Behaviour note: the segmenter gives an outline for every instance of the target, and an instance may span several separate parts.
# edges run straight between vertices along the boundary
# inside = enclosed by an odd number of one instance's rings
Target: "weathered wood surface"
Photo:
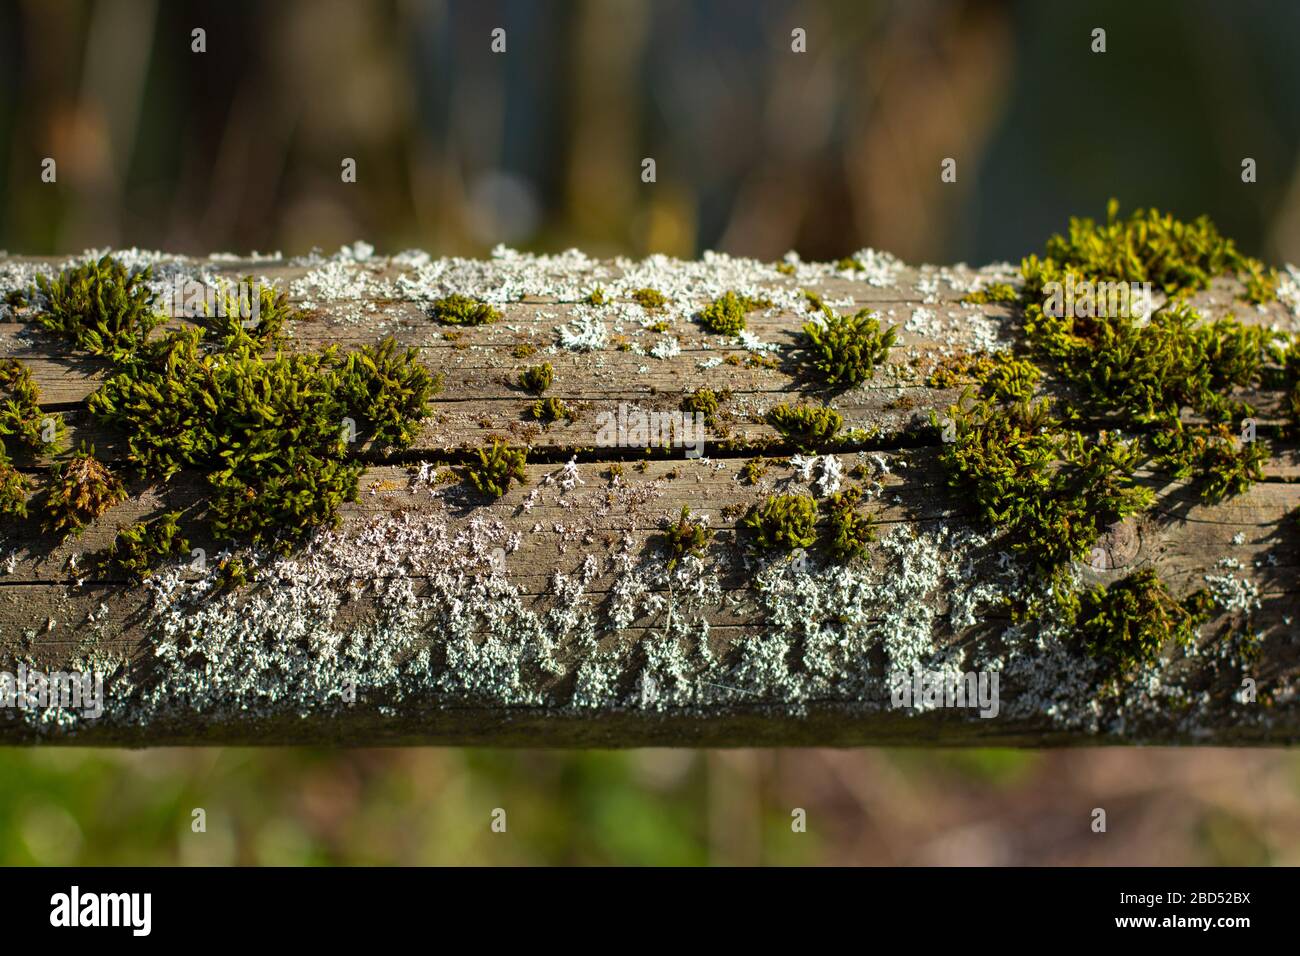
[[[292,348],[353,347],[393,335],[445,379],[416,445],[398,454],[358,445],[367,466],[359,501],[346,507],[343,527],[286,561],[264,561],[256,585],[225,597],[202,594],[209,572],[186,566],[160,573],[143,588],[90,575],[88,556],[108,546],[118,529],[162,509],[160,489],[133,485],[131,497],[78,537],[54,542],[29,521],[0,528],[0,669],[90,666],[107,672],[105,716],[76,720],[0,710],[0,740],[84,743],[479,743],[576,746],[830,744],[1070,744],[1104,742],[1278,743],[1299,736],[1295,510],[1300,503],[1298,450],[1276,441],[1268,479],[1244,495],[1208,507],[1187,488],[1162,483],[1158,510],[1107,535],[1107,570],[1079,569],[1085,581],[1107,582],[1151,564],[1179,595],[1210,583],[1238,598],[1238,607],[1205,627],[1199,654],[1170,661],[1156,676],[1098,703],[1089,660],[1065,638],[1027,636],[1001,609],[1000,594],[1029,585],[938,470],[936,440],[917,426],[955,401],[960,389],[928,389],[925,376],[941,357],[1013,340],[1012,309],[960,304],[964,292],[1009,270],[893,266],[860,274],[803,264],[793,277],[761,264],[720,258],[702,263],[608,263],[575,258],[452,265],[338,258],[304,263],[162,260],[158,276],[249,275],[287,289],[313,316],[293,329]],[[748,563],[733,532],[740,513],[775,490],[814,492],[762,415],[775,404],[804,397],[791,357],[807,288],[842,310],[869,305],[900,327],[899,346],[870,383],[829,399],[849,427],[875,430],[869,446],[838,455],[846,469],[864,464],[871,511],[881,523],[881,542],[853,567]],[[87,438],[108,461],[121,458],[123,439],[88,422],[84,404],[107,370],[21,322],[0,323],[0,355],[22,359],[40,382],[43,408],[65,414],[72,442]],[[701,457],[598,444],[598,416],[620,406],[672,412],[698,386],[730,390]],[[914,712],[891,708],[886,674],[908,668],[1000,671],[1000,714],[987,720],[960,708]],[[438,463],[441,476],[496,435],[530,448],[528,482],[489,504],[456,481],[420,480],[421,462]],[[777,305],[748,318],[758,345],[707,333],[691,316],[726,287],[764,291]],[[705,562],[685,561],[669,573],[655,532],[686,504],[716,531]],[[505,316],[495,325],[450,330],[428,318],[427,299],[454,290],[494,299]],[[580,416],[544,429],[526,417],[533,398],[513,385],[519,371],[544,360],[555,366],[554,394]],[[1235,301],[1233,284],[1219,283],[1195,301],[1204,312],[1297,329],[1291,302],[1258,309]],[[583,317],[602,323],[608,342],[588,352],[562,346],[556,328]],[[60,262],[0,259],[0,293]],[[670,308],[649,314],[627,300],[632,288],[669,284]],[[742,464],[759,455],[771,463],[756,486],[737,480]],[[1260,635],[1258,657],[1243,658],[1229,630]],[[203,495],[183,480],[167,491],[172,506]],[[613,302],[596,308],[579,301],[588,288],[601,285]],[[1244,676],[1257,681],[1260,701],[1234,700]],[[192,545],[216,556],[225,545],[191,534]],[[1264,400],[1258,426],[1267,438],[1276,419]],[[50,463],[15,457],[39,479]]]

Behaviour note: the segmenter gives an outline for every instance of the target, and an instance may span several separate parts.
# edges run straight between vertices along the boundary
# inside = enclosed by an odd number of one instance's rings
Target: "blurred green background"
[[[931,262],[1019,259],[1074,213],[1101,214],[1107,197],[1212,217],[1248,251],[1276,263],[1300,260],[1300,59],[1293,54],[1300,4],[1195,0],[1047,3],[827,0],[423,2],[419,0],[172,3],[154,0],[0,2],[0,249],[65,254],[106,246],[297,254],[366,239],[384,253],[417,246],[436,254],[482,254],[500,242],[527,249],[694,256],[707,247],[771,260],[794,248],[807,258],[836,258],[866,245]],[[129,751],[0,750],[0,863],[107,863],[1150,864],[1300,864],[1300,755],[1280,750],[877,751],[635,751],[631,752],[196,750]],[[940,184],[942,158],[958,159],[958,183]],[[1108,810],[1109,832],[1091,833],[1092,808]],[[808,53],[790,53],[792,28],[807,30]],[[507,53],[490,53],[490,31],[507,29]],[[1242,158],[1257,160],[1258,183],[1240,182]],[[1107,53],[1090,52],[1092,28],[1107,29]],[[43,158],[57,159],[58,183],[40,182]],[[358,161],[357,183],[340,182],[342,158]],[[657,183],[640,182],[642,158],[656,159]],[[807,811],[807,833],[791,833],[793,809]],[[206,30],[207,53],[191,52],[193,28]],[[206,810],[207,832],[191,832],[193,809]],[[493,809],[506,810],[506,833],[491,832]]]

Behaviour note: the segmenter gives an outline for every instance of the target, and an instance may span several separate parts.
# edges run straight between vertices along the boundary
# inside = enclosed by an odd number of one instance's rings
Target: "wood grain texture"
[[[392,335],[445,380],[414,446],[399,453],[358,443],[352,451],[366,463],[359,500],[345,507],[342,526],[288,559],[260,558],[255,584],[228,594],[207,593],[224,543],[189,534],[206,562],[166,569],[141,587],[95,573],[93,559],[123,527],[164,509],[202,504],[202,481],[184,476],[166,488],[131,484],[131,497],[77,537],[57,542],[31,520],[0,527],[0,670],[93,668],[106,674],[104,716],[78,719],[0,708],[0,741],[148,745],[180,743],[477,743],[543,746],[859,744],[1058,745],[1104,742],[1283,743],[1300,736],[1297,565],[1298,450],[1277,439],[1277,403],[1263,395],[1257,422],[1274,449],[1265,482],[1218,505],[1201,504],[1193,489],[1146,475],[1161,497],[1151,513],[1107,532],[1104,569],[1079,568],[1084,584],[1115,581],[1139,567],[1155,567],[1177,596],[1207,585],[1237,602],[1204,628],[1197,653],[1172,657],[1147,679],[1099,694],[1097,668],[1065,634],[1033,634],[1009,616],[1002,599],[1035,586],[942,475],[937,438],[922,426],[956,400],[961,390],[928,388],[925,378],[943,357],[1015,340],[1014,309],[960,304],[966,289],[1008,271],[896,267],[885,280],[804,266],[794,278],[758,263],[679,264],[571,263],[554,266],[552,296],[533,291],[499,305],[504,317],[493,325],[451,330],[430,319],[426,302],[438,285],[417,268],[385,260],[306,263],[171,260],[172,273],[256,277],[288,289],[312,316],[294,328],[290,349],[353,348]],[[820,559],[760,565],[747,554],[735,526],[745,510],[778,490],[822,494],[823,458],[802,475],[790,448],[762,418],[774,404],[812,398],[794,360],[801,289],[815,290],[842,311],[868,305],[900,328],[899,345],[869,383],[825,400],[871,438],[838,453],[846,486],[864,487],[881,535],[866,557],[846,568]],[[20,320],[0,324],[0,355],[26,362],[41,387],[43,408],[64,414],[72,441],[91,440],[105,460],[121,462],[125,437],[92,424],[84,403],[109,371]],[[619,409],[677,412],[683,396],[704,385],[727,393],[698,460],[675,448],[611,447],[600,442],[601,416]],[[916,668],[1000,673],[998,716],[983,719],[969,709],[904,710],[891,706],[888,675]],[[491,503],[459,481],[457,467],[496,436],[529,448],[528,480]],[[778,303],[749,316],[748,329],[762,346],[708,333],[691,316],[738,275]],[[715,531],[705,558],[667,570],[661,528],[686,505]],[[520,370],[544,360],[554,365],[553,394],[577,412],[576,421],[543,428],[527,416],[534,398],[515,385]],[[1218,282],[1194,301],[1204,313],[1297,329],[1286,305],[1244,306],[1233,283]],[[628,302],[628,289],[677,271],[686,277],[667,311],[649,314]],[[605,347],[581,352],[560,346],[557,328],[583,316],[603,324]],[[0,259],[0,287],[60,262]],[[486,296],[512,288],[486,264],[477,291]],[[609,307],[585,306],[575,292],[598,285],[614,298]],[[757,456],[769,463],[758,483],[740,481],[740,467]],[[51,462],[15,454],[40,485]],[[1244,677],[1257,682],[1259,701],[1236,700]],[[421,462],[437,466],[433,481],[421,480]]]

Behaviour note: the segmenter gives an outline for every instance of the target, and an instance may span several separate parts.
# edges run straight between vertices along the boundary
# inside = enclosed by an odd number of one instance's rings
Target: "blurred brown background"
[[[1212,217],[1247,250],[1276,263],[1300,260],[1300,61],[1293,54],[1300,4],[1131,1],[1081,3],[625,0],[482,2],[299,0],[276,2],[0,2],[0,249],[67,255],[91,247],[135,245],[189,253],[328,250],[364,238],[385,253],[416,246],[437,254],[482,254],[500,241],[523,249],[694,255],[707,247],[772,259],[793,248],[807,258],[835,258],[867,245],[926,261],[1019,259],[1074,213],[1100,214],[1108,197]],[[0,863],[861,863],[1300,864],[1300,754],[1281,751],[1111,749],[1044,753],[851,751],[554,753],[467,751],[0,751]],[[940,184],[939,162],[958,159],[958,183]],[[1240,183],[1241,159],[1258,161],[1258,183]],[[807,30],[808,53],[790,53],[792,28]],[[1108,833],[1090,831],[1092,808],[1108,810]],[[1090,53],[1092,28],[1107,29],[1107,53]],[[344,156],[358,161],[357,183],[339,181]],[[57,159],[58,183],[40,182],[43,158]],[[492,28],[507,30],[507,53],[489,51]],[[791,833],[793,808],[808,811],[808,833]],[[656,159],[658,182],[640,182],[642,158]],[[507,810],[507,834],[491,833],[491,811]],[[207,810],[207,833],[190,832],[193,808]],[[206,54],[190,51],[195,27],[206,30]]]

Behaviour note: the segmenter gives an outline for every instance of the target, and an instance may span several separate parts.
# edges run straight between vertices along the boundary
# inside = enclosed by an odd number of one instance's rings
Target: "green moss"
[[[796,267],[793,263],[785,262],[778,262],[773,267],[777,272],[783,275],[790,276],[794,275],[796,272]]]
[[[835,442],[837,433],[843,423],[843,418],[837,411],[825,406],[801,405],[793,406],[783,403],[770,410],[764,420],[801,451],[808,452],[823,448]]]
[[[418,360],[418,351],[412,347],[399,351],[393,338],[389,337],[377,346],[367,346],[346,355],[338,371],[338,394],[344,406],[360,418],[360,426],[377,444],[408,448],[418,435],[422,420],[429,412],[429,402],[442,388],[442,377],[429,372]]]
[[[757,309],[771,307],[771,300],[764,298],[756,298],[740,295],[733,291],[727,291],[704,308],[700,313],[700,321],[708,330],[720,334],[735,335],[745,328],[747,313]]]
[[[1094,281],[1147,282],[1168,295],[1182,295],[1206,288],[1215,276],[1236,273],[1249,277],[1264,276],[1259,280],[1267,284],[1267,273],[1258,261],[1239,253],[1231,239],[1224,238],[1206,215],[1188,223],[1154,210],[1137,209],[1126,219],[1120,219],[1118,201],[1110,200],[1104,225],[1087,218],[1071,218],[1067,234],[1049,237],[1042,260],[1032,256],[1022,262],[1026,302],[1041,296],[1044,283],[1051,280],[1064,281],[1067,271]]]
[[[669,570],[675,568],[680,559],[688,554],[702,557],[713,533],[703,522],[692,517],[687,506],[683,506],[678,520],[667,528],[664,534],[664,539],[669,555],[667,566]]]
[[[828,531],[826,547],[832,557],[840,561],[847,561],[864,553],[868,544],[876,538],[875,520],[858,509],[863,494],[859,488],[851,488],[831,495],[826,502],[828,514]]]
[[[768,464],[765,459],[759,458],[747,459],[740,471],[740,476],[743,482],[750,485],[757,484],[760,479],[766,474]]]
[[[940,457],[951,483],[971,496],[981,521],[1006,533],[1015,549],[1029,554],[1046,570],[1085,556],[1107,526],[1152,505],[1154,497],[1150,490],[1136,485],[1132,476],[1139,456],[1136,446],[1106,433],[1091,441],[1078,432],[1065,430],[1052,418],[1047,401],[1002,407],[987,399],[977,400],[969,394],[949,410],[952,442],[946,442]]]
[[[180,512],[167,512],[148,522],[140,522],[120,531],[101,563],[103,571],[123,573],[138,581],[147,578],[156,564],[165,559],[189,554],[189,545],[179,526]]]
[[[981,394],[997,401],[1018,403],[1032,400],[1042,375],[1037,366],[1028,360],[1016,357],[1008,353],[997,353],[977,373]]]
[[[537,348],[531,344],[525,343],[521,343],[514,346],[511,351],[512,356],[518,359],[527,358],[531,356],[537,352]]]
[[[551,363],[547,362],[540,365],[531,367],[520,373],[518,381],[519,386],[527,391],[540,395],[550,388],[553,381],[553,368]]]
[[[96,459],[94,448],[83,443],[73,455],[54,464],[44,503],[45,518],[44,523],[45,530],[61,534],[78,534],[85,526],[127,497],[125,487],[108,466]]]
[[[762,505],[755,505],[739,523],[739,527],[748,532],[751,539],[751,546],[756,552],[786,551],[811,548],[816,542],[817,503],[809,495],[781,495],[768,497]]]
[[[531,417],[547,426],[559,420],[574,421],[577,416],[564,402],[554,397],[550,397],[534,402],[529,411]]]
[[[345,425],[350,418],[361,436],[386,444],[408,445],[413,439],[439,381],[417,362],[415,350],[398,350],[392,340],[342,356],[333,348],[291,355],[281,351],[286,324],[299,315],[283,294],[264,286],[259,292],[257,324],[246,327],[226,290],[226,309],[206,310],[191,326],[150,337],[156,314],[146,286],[113,260],[102,260],[90,276],[82,266],[34,289],[31,297],[69,305],[50,311],[46,326],[67,336],[74,346],[111,357],[118,367],[87,402],[93,422],[124,434],[128,463],[147,479],[166,482],[187,469],[205,476],[209,491],[199,512],[215,537],[287,549],[317,528],[337,525],[340,505],[356,498],[361,463],[347,460]]]
[[[993,366],[993,357],[989,352],[980,351],[947,356],[939,360],[927,377],[926,382],[928,387],[943,389],[954,388],[960,385],[979,384],[983,377]]]
[[[588,305],[595,306],[602,306],[608,304],[609,301],[603,289],[599,286],[594,288],[583,298],[583,302]]]
[[[0,359],[0,494],[0,516],[26,517],[27,499],[32,489],[31,481],[11,463],[9,449],[15,443],[35,453],[56,453],[64,438],[66,430],[61,415],[44,413],[39,404],[39,391],[27,367],[17,359]]]
[[[509,488],[512,479],[522,484],[526,481],[526,450],[512,449],[496,440],[490,448],[477,450],[478,461],[471,463],[464,468],[464,476],[478,491],[495,499],[504,495]]]
[[[81,350],[93,355],[117,359],[139,347],[154,329],[166,323],[167,317],[155,308],[148,284],[150,269],[131,271],[109,255],[97,261],[70,268],[52,279],[38,275],[35,288],[27,297],[28,304],[36,309],[34,320],[41,328],[61,334]]]
[[[243,347],[266,349],[282,347],[286,338],[286,328],[289,322],[301,320],[303,314],[290,304],[287,294],[268,286],[257,285],[251,276],[243,278],[242,289],[258,288],[256,325],[246,326],[252,315],[252,303],[241,301],[238,295],[232,294],[230,287],[223,285],[218,291],[222,301],[213,309],[205,299],[203,313],[195,319],[205,327],[208,340],[222,350],[228,351]],[[129,357],[141,343],[137,343],[121,357]],[[246,311],[249,319],[243,318]]]
[[[802,326],[800,361],[811,377],[815,378],[823,388],[834,390],[843,390],[859,385],[871,378],[876,367],[884,362],[891,347],[895,344],[897,326],[882,330],[878,315],[865,308],[850,316],[840,315],[825,306],[820,316]]]
[[[27,497],[32,491],[31,481],[8,461],[0,461],[0,516],[16,518],[27,518]]]
[[[1153,569],[1143,569],[1105,588],[1096,587],[1081,598],[1077,631],[1087,652],[1124,671],[1153,664],[1167,646],[1189,647],[1195,642],[1198,629],[1210,617],[1212,602],[1205,591],[1198,592],[1182,602],[1175,600]]]
[[[708,387],[701,387],[693,393],[683,397],[680,406],[682,411],[694,414],[699,413],[704,415],[706,423],[711,426],[715,424],[715,417],[721,402],[727,400],[730,396],[730,390],[724,390],[720,393]]]
[[[1241,255],[1205,216],[1189,224],[1155,212],[1140,211],[1121,221],[1112,201],[1105,226],[1085,219],[1072,220],[1068,236],[1054,236],[1048,241],[1045,260],[1030,257],[1021,264],[1026,281],[1025,332],[1036,355],[1075,392],[1068,415],[1077,419],[1119,414],[1147,432],[1139,437],[1152,465],[1175,477],[1197,481],[1207,501],[1242,492],[1260,479],[1269,448],[1262,441],[1238,448],[1227,436],[1226,426],[1254,413],[1240,393],[1258,390],[1285,374],[1287,358],[1283,337],[1260,326],[1246,325],[1230,317],[1208,322],[1177,300],[1144,322],[1129,315],[1050,315],[1039,300],[1048,281],[1147,282],[1176,298],[1206,287],[1214,276],[1234,273],[1244,278],[1254,300],[1266,299],[1277,278],[1258,261]],[[1185,426],[1188,419],[1205,419],[1208,425]]]
[[[632,293],[633,300],[643,308],[649,311],[654,311],[664,308],[667,304],[667,297],[659,290],[649,287],[644,287],[636,290]]]
[[[1020,301],[1020,295],[1014,287],[1008,283],[992,283],[982,288],[971,292],[962,297],[960,301],[969,304],[992,304],[996,303],[1013,304]]]
[[[1193,481],[1204,501],[1213,503],[1246,491],[1255,483],[1264,480],[1264,465],[1271,457],[1267,446],[1263,441],[1243,442],[1224,424],[1209,426],[1188,425],[1176,420],[1150,438],[1154,452],[1153,465],[1174,478]]]
[[[66,427],[61,415],[45,413],[39,403],[39,390],[27,366],[17,359],[4,358],[0,360],[0,457],[6,456],[9,442],[16,442],[31,451],[48,454],[56,453],[66,435]]]
[[[501,313],[490,305],[458,293],[454,293],[434,302],[430,308],[432,316],[439,321],[451,325],[466,325],[475,326],[497,322],[501,317]]]
[[[250,572],[248,566],[241,558],[232,556],[221,561],[217,565],[214,576],[214,590],[219,593],[233,590],[247,585],[250,580]]]

